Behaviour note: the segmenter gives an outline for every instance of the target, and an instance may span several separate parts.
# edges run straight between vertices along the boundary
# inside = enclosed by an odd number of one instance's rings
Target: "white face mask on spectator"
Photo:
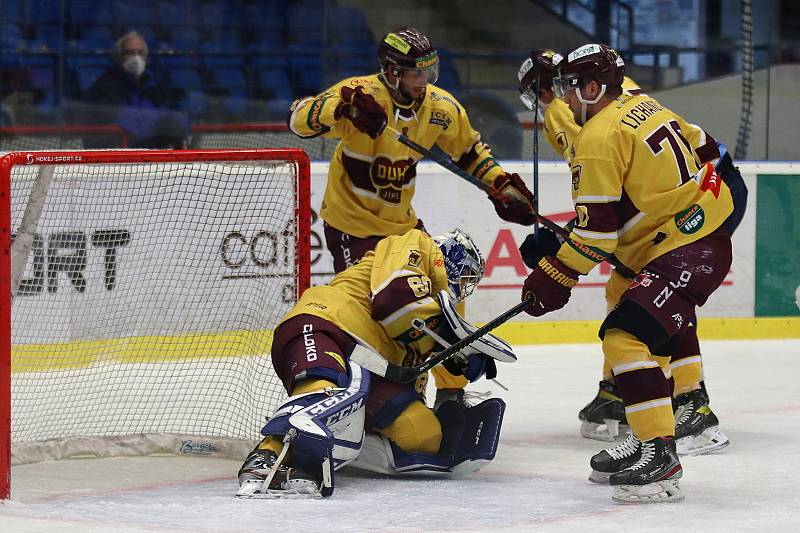
[[[130,57],[126,58],[122,64],[123,69],[134,77],[138,78],[142,75],[144,71],[146,66],[146,62],[145,58],[137,55]]]

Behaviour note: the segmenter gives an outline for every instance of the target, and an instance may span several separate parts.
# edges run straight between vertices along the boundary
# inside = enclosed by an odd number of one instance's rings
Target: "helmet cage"
[[[552,87],[554,77],[558,72],[558,66],[563,59],[561,55],[551,50],[543,49],[532,51],[530,57],[523,62],[518,72],[520,99],[527,109],[533,110],[536,104],[540,86],[549,89]]]
[[[485,270],[485,261],[478,248],[470,236],[461,229],[457,228],[452,231],[438,236],[432,237],[443,253],[450,292],[454,299],[459,303],[471,294],[483,277]]]

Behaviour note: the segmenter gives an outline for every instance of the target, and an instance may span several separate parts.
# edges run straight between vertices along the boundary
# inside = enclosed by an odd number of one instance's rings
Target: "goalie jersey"
[[[411,203],[415,188],[416,164],[422,156],[402,144],[386,130],[375,140],[357,130],[348,119],[334,119],[334,113],[341,100],[340,91],[343,86],[355,87],[361,86],[387,111],[389,127],[401,132],[429,150],[435,144],[451,157],[459,166],[491,186],[496,178],[504,173],[486,144],[480,142],[480,135],[473,129],[462,105],[448,92],[429,84],[423,101],[403,107],[394,101],[378,74],[346,79],[317,96],[298,100],[292,106],[288,121],[290,129],[298,136],[308,138],[320,135],[341,139],[332,157],[328,175],[328,181],[320,214],[328,224],[345,233],[361,238],[372,236],[400,235],[417,226],[418,220]]]
[[[433,239],[424,232],[414,229],[402,235],[388,237],[380,241],[374,251],[368,252],[361,261],[341,272],[327,285],[313,287],[305,291],[297,304],[283,320],[305,313],[320,317],[334,324],[349,334],[358,342],[378,353],[394,364],[410,366],[421,363],[434,346],[433,340],[423,333],[418,333],[411,326],[413,318],[423,319],[433,330],[442,313],[436,296],[440,290],[447,290],[448,284],[443,255]]]
[[[666,252],[695,241],[715,231],[734,209],[729,189],[709,164],[701,167],[700,161],[707,160],[707,145],[717,147],[712,138],[709,144],[697,141],[705,133],[646,95],[623,94],[588,120],[576,138],[571,156],[572,195],[578,220],[569,238],[559,250],[557,258],[570,267],[584,274],[613,253],[623,263],[635,271]]]

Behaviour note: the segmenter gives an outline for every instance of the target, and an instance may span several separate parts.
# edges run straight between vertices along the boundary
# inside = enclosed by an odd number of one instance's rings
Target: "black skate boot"
[[[626,435],[628,427],[622,400],[615,386],[612,382],[604,380],[599,382],[599,390],[595,398],[591,401],[580,411],[578,416],[581,421],[580,434],[585,438],[608,442],[612,442]]]
[[[628,503],[674,502],[682,500],[684,496],[680,489],[678,480],[682,477],[682,467],[677,455],[674,437],[658,437],[651,440],[642,442],[640,446],[640,458],[635,464],[610,476],[609,481],[615,489],[612,499],[617,502]]]
[[[698,455],[712,453],[729,445],[729,439],[719,428],[719,420],[710,408],[708,396],[702,388],[678,396],[674,398],[675,408],[676,430],[675,438],[678,455]]]
[[[588,481],[600,484],[608,484],[610,475],[630,467],[638,461],[641,455],[641,443],[631,430],[627,435],[626,439],[619,445],[603,450],[593,456],[590,460],[590,466],[593,468]]]
[[[238,478],[240,486],[237,496],[244,497],[267,498],[302,497],[321,497],[319,490],[319,484],[312,475],[290,466],[284,463],[278,464],[278,456],[273,451],[256,448],[249,454],[238,473]],[[263,483],[269,478],[274,469],[274,473],[267,487]]]

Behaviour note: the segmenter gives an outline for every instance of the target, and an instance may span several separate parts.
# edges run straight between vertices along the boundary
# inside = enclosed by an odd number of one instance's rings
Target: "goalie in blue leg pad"
[[[442,426],[442,442],[439,453],[434,454],[415,452],[404,452],[387,438],[371,433],[366,434],[363,448],[358,458],[349,465],[354,468],[391,475],[428,475],[450,477],[467,474],[478,470],[493,460],[496,453],[505,407],[505,403],[500,398],[491,398],[475,406],[468,408],[462,404],[452,401],[443,403],[436,414]]]
[[[322,496],[329,496],[333,494],[335,483],[334,471],[358,457],[363,443],[367,396],[371,375],[353,362],[349,362],[350,383],[343,389],[335,389],[292,396],[280,406],[260,432],[265,436],[276,436],[284,440],[284,449],[279,458],[269,467],[275,471],[284,467],[286,481],[283,485],[270,483],[274,477],[264,477],[264,482],[243,483],[238,495],[254,497],[285,497],[291,494],[304,494],[313,495],[314,490],[307,490],[308,480],[295,484],[304,486],[301,492],[294,491],[288,474],[293,470],[309,474],[317,485],[318,493]],[[285,455],[290,458],[287,465],[282,465],[280,460]],[[255,449],[251,456],[259,451]]]

